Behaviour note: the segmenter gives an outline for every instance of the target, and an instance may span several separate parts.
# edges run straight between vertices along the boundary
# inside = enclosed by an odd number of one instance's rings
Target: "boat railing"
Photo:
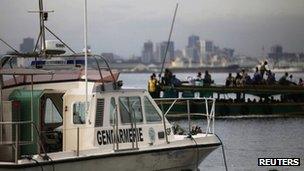
[[[166,142],[169,143],[167,131],[167,127],[165,119],[176,104],[177,104],[177,102],[185,101],[187,106],[186,109],[187,109],[186,113],[177,114],[180,116],[185,115],[183,116],[187,116],[188,129],[188,133],[191,134],[192,129],[192,125],[191,116],[201,116],[202,120],[205,116],[207,122],[205,131],[204,131],[206,136],[209,134],[214,134],[215,116],[215,98],[160,98],[158,99],[153,99],[156,101],[160,103],[161,108],[163,116],[163,123],[164,129],[166,133],[165,134]],[[205,108],[205,113],[191,113],[191,107],[190,102],[193,101],[202,102],[202,104]],[[172,101],[167,110],[165,112],[162,104],[164,101],[169,102],[167,101]]]
[[[113,142],[114,140],[113,147],[113,151],[116,152],[130,150],[137,150],[139,149],[137,136],[138,137],[139,136],[137,131],[137,123],[136,119],[135,114],[134,112],[128,111],[128,113],[130,118],[130,122],[131,130],[133,130],[132,136],[131,147],[132,148],[121,148],[119,145],[118,137],[119,135],[119,130],[118,125],[119,127],[118,120],[118,114],[117,103],[114,108],[113,113],[110,114],[114,117],[113,118],[114,121],[112,125],[113,129]],[[129,109],[135,110],[130,103],[128,98],[128,103]]]
[[[20,147],[21,146],[30,145],[36,143],[39,145],[44,153],[45,153],[44,147],[42,145],[40,141],[40,135],[41,135],[36,124],[32,121],[19,121],[17,122],[0,122],[0,147],[3,146],[11,146],[14,150],[14,161],[17,165],[19,157]],[[22,134],[21,136],[22,128],[24,129],[23,125],[28,126],[30,127],[31,131],[30,137],[27,138],[29,139],[23,139]],[[39,138],[37,138],[35,143],[33,132],[36,132]],[[39,150],[38,151],[39,156],[42,152]]]
[[[1,75],[6,75],[6,80],[10,80],[11,78],[11,81],[6,82],[6,85],[2,80],[3,84],[2,87],[8,87],[20,84],[22,83],[22,84],[26,83],[27,79],[26,75],[45,75],[47,74],[46,73],[40,74],[28,74],[12,72],[13,73],[8,73],[8,71],[14,71],[18,70],[23,69],[23,71],[30,70],[30,68],[22,68],[12,65],[12,61],[15,59],[22,58],[34,59],[34,56],[6,55],[0,61],[0,69],[4,69],[3,65],[4,66],[6,66],[6,72],[5,72]],[[109,76],[110,76],[113,83],[114,88],[119,88],[121,83],[117,79],[108,62],[105,57],[101,56],[102,55],[89,54],[90,68],[94,70],[98,71],[99,79],[97,76],[96,79],[105,85],[104,84],[110,81],[106,79],[106,78],[109,72]],[[54,70],[59,70],[59,69],[55,67],[58,65],[50,65],[56,68],[49,68],[39,67],[35,66],[39,61],[32,61],[35,65],[33,66],[32,71],[43,72],[50,71],[47,75],[51,76],[49,77],[43,77],[43,81],[50,81],[54,79],[54,75],[59,74],[63,74],[61,73],[57,73],[55,74]],[[66,58],[69,62],[68,58],[72,60],[73,61],[77,61],[76,58],[83,58],[83,54],[75,54],[71,55],[67,55],[51,56],[55,58],[61,57],[59,58]],[[64,64],[71,67],[69,68],[72,73],[76,72],[75,68],[79,70],[80,71],[81,69],[75,62],[70,64],[67,62]],[[89,76],[93,76],[95,78],[94,73],[93,75],[89,73]],[[80,63],[81,66],[84,62],[84,61]],[[9,74],[12,77],[8,77]],[[21,75],[24,77],[19,77]]]

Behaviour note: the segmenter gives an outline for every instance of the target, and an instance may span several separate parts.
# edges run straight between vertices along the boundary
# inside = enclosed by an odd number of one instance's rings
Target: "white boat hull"
[[[2,171],[6,170],[15,171],[13,170],[20,171],[20,170],[27,171],[41,171],[43,166],[43,170],[53,170],[53,166],[56,171],[65,171],[69,170],[76,171],[95,171],[99,170],[108,171],[108,170],[113,171],[121,170],[126,171],[133,171],[138,170],[142,171],[159,170],[196,170],[198,166],[205,157],[219,146],[219,144],[215,144],[211,145],[193,145],[181,148],[158,149],[146,151],[135,151],[121,152],[104,155],[73,158],[59,160],[52,162],[41,162],[39,166],[37,163],[24,164],[2,165],[0,169]]]

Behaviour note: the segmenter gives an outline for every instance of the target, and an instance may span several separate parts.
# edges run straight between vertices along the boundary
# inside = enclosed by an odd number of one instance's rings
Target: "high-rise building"
[[[165,42],[158,43],[156,46],[156,58],[155,62],[160,63],[162,62],[165,56],[167,45],[168,44],[167,41],[163,41]],[[166,63],[167,62],[174,60],[175,56],[174,55],[174,42],[172,41],[170,41],[168,47],[167,55],[166,59]]]
[[[192,36],[189,36],[188,41],[188,47],[193,47],[197,46],[197,42],[198,43],[200,39],[199,36],[194,35],[190,35]]]
[[[28,53],[33,51],[34,47],[34,39],[29,37],[28,38],[24,38],[22,44],[20,44],[20,52],[24,53]]]
[[[186,48],[186,56],[191,59],[192,62],[195,63],[200,63],[201,61],[201,47],[200,40],[199,36],[194,35],[190,35],[192,36],[189,36],[188,41],[188,46]]]
[[[28,38],[24,38],[22,43],[20,45],[20,49],[19,49],[21,53],[28,53],[33,52],[34,48],[34,40],[33,38],[27,37]],[[29,66],[30,64],[30,59],[28,58],[18,58],[16,62],[17,64],[17,66],[22,67]]]
[[[212,54],[214,51],[214,46],[212,41],[208,40],[204,40],[202,41],[201,42],[201,54],[202,60],[206,63],[210,62],[209,61],[209,58]]]
[[[278,54],[282,54],[283,53],[283,49],[281,45],[275,45],[271,47],[271,53]]]
[[[175,49],[174,55],[175,53],[175,57],[184,58],[184,54],[182,50],[177,49],[176,51]]]
[[[145,42],[143,47],[142,56],[142,62],[146,64],[150,63],[154,60],[153,53],[153,42],[149,41],[147,42]]]
[[[214,45],[213,47],[213,42],[208,40],[204,40],[203,43],[203,47],[205,50],[205,52],[210,53],[214,52],[213,51]]]
[[[271,54],[270,52],[268,55],[269,58],[275,60],[273,61],[278,62],[280,60],[293,61],[297,61],[298,59],[298,57],[296,53],[284,52],[283,51],[283,47],[280,45],[275,45],[273,46],[272,46],[270,50],[271,50]]]
[[[194,63],[200,63],[201,57],[201,53],[200,48],[198,42],[196,46],[188,47],[186,49],[186,53],[188,58],[191,58],[191,61]]]

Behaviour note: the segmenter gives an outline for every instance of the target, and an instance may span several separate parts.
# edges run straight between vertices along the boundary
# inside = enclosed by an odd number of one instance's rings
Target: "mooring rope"
[[[223,157],[225,168],[226,171],[228,171],[227,163],[225,154],[224,145],[222,141],[218,135],[216,134],[214,134],[219,140],[221,144]]]

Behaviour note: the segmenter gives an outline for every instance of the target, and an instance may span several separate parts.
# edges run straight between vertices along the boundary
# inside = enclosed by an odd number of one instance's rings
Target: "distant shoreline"
[[[207,70],[212,73],[235,73],[239,72],[243,69],[250,73],[253,72],[252,68],[240,68],[236,69],[218,68],[211,68],[207,67],[209,68],[169,68],[172,72],[177,73],[192,73],[203,72],[206,70]],[[158,73],[161,71],[159,70],[152,70],[134,71],[129,71],[117,69],[121,73]],[[304,69],[300,70],[293,70],[285,69],[287,70],[281,69],[279,70],[272,70],[272,72],[277,73],[286,73],[284,72],[293,73],[304,73]]]

